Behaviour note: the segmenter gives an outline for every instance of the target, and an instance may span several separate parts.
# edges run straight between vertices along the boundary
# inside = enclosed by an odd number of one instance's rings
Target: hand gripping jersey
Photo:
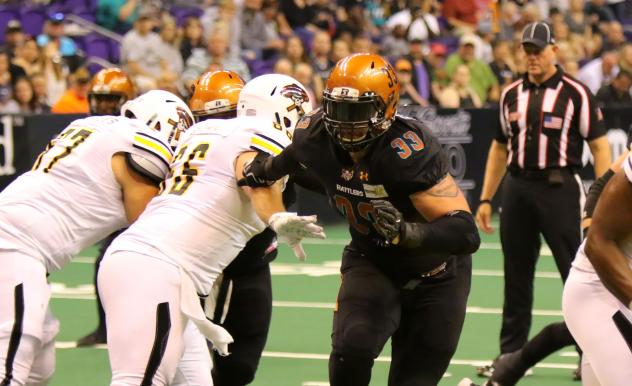
[[[410,195],[431,188],[448,174],[448,162],[442,147],[429,129],[418,120],[398,114],[388,131],[369,146],[368,153],[355,165],[348,154],[334,143],[324,127],[322,110],[316,110],[297,123],[292,144],[287,149],[291,156],[322,181],[332,204],[340,214],[347,218],[352,239],[351,245],[375,261],[378,266],[397,274],[409,272],[425,272],[440,265],[448,257],[444,256],[416,256],[414,252],[393,245],[385,247],[380,244],[382,239],[374,228],[372,200],[377,199],[388,200],[402,213],[407,221],[424,221],[411,202]]]
[[[100,116],[76,120],[50,142],[44,152],[39,155],[31,171],[22,175],[0,193],[0,250],[26,255],[41,261],[49,272],[59,269],[74,255],[84,248],[102,239],[114,231],[126,226],[127,220],[122,199],[121,187],[116,180],[111,167],[111,158],[118,153],[127,153],[144,160],[143,164],[150,165],[153,172],[161,172],[164,179],[173,155],[172,150],[158,137],[156,132],[148,128],[139,121],[117,116]]]
[[[255,150],[278,155],[289,143],[289,139],[280,131],[272,128],[268,121],[250,117],[240,117],[227,120],[209,120],[198,123],[188,130],[181,139],[168,177],[164,184],[161,194],[153,199],[140,217],[131,227],[115,240],[108,250],[109,254],[119,251],[133,251],[176,264],[184,270],[192,280],[198,294],[207,296],[215,279],[232,259],[243,249],[248,240],[265,229],[266,224],[260,220],[251,206],[249,198],[237,185],[235,174],[235,160],[242,153]]]
[[[584,252],[585,243],[584,239],[573,262],[572,266],[585,272],[596,273],[592,264]],[[621,243],[620,247],[623,253],[628,259],[628,264],[632,269],[632,237],[630,237]],[[622,166],[626,177],[631,184],[632,182],[632,151],[623,162]]]

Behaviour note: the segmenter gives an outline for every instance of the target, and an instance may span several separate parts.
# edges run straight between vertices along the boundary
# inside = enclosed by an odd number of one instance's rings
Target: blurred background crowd
[[[80,113],[89,111],[87,96],[91,75],[103,67],[120,66],[132,77],[139,91],[160,88],[188,97],[191,83],[205,70],[232,69],[245,79],[271,72],[291,75],[308,87],[315,105],[319,102],[325,79],[337,60],[353,52],[373,52],[386,56],[396,69],[402,87],[401,103],[457,108],[474,108],[497,105],[501,90],[524,73],[526,62],[518,40],[524,25],[537,20],[546,20],[553,30],[558,48],[558,62],[566,71],[586,84],[602,105],[632,105],[632,0],[239,0],[22,0],[0,2],[0,113]]]

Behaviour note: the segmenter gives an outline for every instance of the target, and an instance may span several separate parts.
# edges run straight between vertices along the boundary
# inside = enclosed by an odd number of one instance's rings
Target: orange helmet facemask
[[[333,69],[327,81],[326,87],[323,93],[324,126],[337,144],[348,151],[358,151],[363,149],[387,131],[394,117],[399,99],[399,92],[400,86],[392,66],[381,56],[372,54],[352,54],[340,60]]]
[[[232,71],[213,71],[202,74],[194,84],[192,88],[192,95],[188,104],[197,122],[212,118],[231,118],[236,116],[237,103],[239,98],[240,93],[245,84],[239,75]]]
[[[136,98],[136,93],[135,88],[130,78],[121,70],[117,68],[111,68],[109,69],[103,69],[94,75],[91,82],[88,94],[91,115],[119,115],[122,106],[126,101]]]

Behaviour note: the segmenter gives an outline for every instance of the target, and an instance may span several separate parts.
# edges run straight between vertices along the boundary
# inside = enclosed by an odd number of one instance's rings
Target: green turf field
[[[330,346],[330,334],[332,315],[339,279],[338,267],[342,248],[347,241],[348,233],[344,227],[327,227],[327,240],[304,244],[309,258],[305,263],[297,262],[288,248],[282,245],[280,256],[272,266],[275,299],[272,324],[267,345],[253,386],[328,386],[327,363]],[[109,380],[109,367],[106,350],[102,348],[72,348],[72,343],[95,326],[96,315],[92,285],[93,264],[96,248],[85,251],[63,270],[50,276],[53,287],[52,309],[61,322],[61,331],[57,339],[57,371],[50,386],[64,386],[107,385]],[[461,378],[468,376],[476,380],[473,366],[488,362],[497,354],[502,302],[502,258],[498,236],[484,236],[480,251],[474,256],[474,278],[465,325],[459,346],[441,386],[455,386]],[[534,332],[549,323],[561,320],[561,282],[549,251],[543,250],[535,285]],[[553,355],[534,369],[534,375],[526,378],[518,384],[526,386],[580,386],[579,382],[573,382],[570,375],[577,361],[575,350],[569,347]],[[386,385],[390,349],[388,345],[374,366],[371,386]]]

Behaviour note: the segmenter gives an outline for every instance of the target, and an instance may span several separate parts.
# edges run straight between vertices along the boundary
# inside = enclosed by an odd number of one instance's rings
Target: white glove
[[[317,215],[307,216],[299,216],[295,213],[287,212],[277,212],[270,217],[268,224],[277,234],[280,239],[293,249],[295,255],[301,261],[305,260],[306,255],[300,243],[303,238],[314,238],[323,239],[326,237],[322,227],[316,224],[317,219]]]

